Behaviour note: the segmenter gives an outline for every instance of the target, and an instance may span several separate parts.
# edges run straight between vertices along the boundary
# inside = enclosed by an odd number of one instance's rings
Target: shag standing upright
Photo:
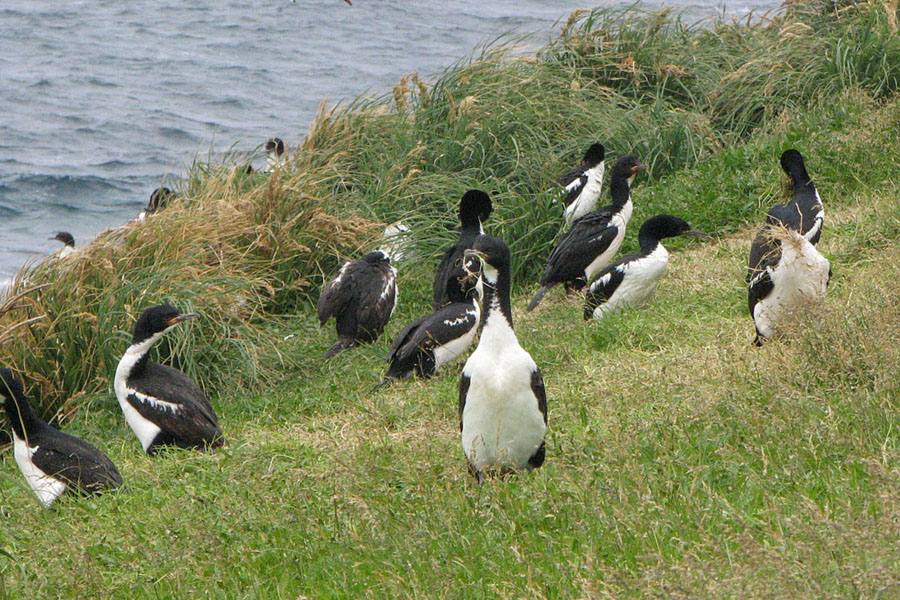
[[[266,167],[263,172],[266,173],[271,173],[277,168],[283,167],[285,163],[284,157],[285,147],[284,141],[277,137],[268,139],[265,145],[266,155]]]
[[[746,279],[748,286],[748,307],[756,326],[755,345],[761,345],[762,341],[773,334],[778,325],[804,298],[813,301],[822,301],[831,274],[830,263],[814,248],[821,236],[824,219],[824,208],[815,185],[808,174],[801,152],[790,148],[781,155],[780,162],[783,171],[788,175],[794,194],[790,202],[772,207],[766,217],[766,222],[752,242]]]
[[[374,251],[357,260],[344,263],[337,275],[324,286],[317,304],[317,309],[320,325],[324,326],[330,317],[334,317],[339,340],[324,353],[324,358],[329,358],[352,346],[373,342],[378,339],[396,307],[398,299],[395,268],[391,266],[391,258],[383,251]]]
[[[107,456],[95,447],[78,438],[57,430],[40,419],[29,404],[21,381],[8,368],[0,368],[0,394],[3,398],[3,406],[12,427],[15,459],[29,486],[44,506],[49,507],[62,493],[71,492],[87,495],[94,495],[120,486],[123,480],[117,468]]]
[[[586,298],[584,316],[586,320],[592,318],[601,319],[611,313],[626,307],[637,307],[652,298],[665,271],[668,263],[668,252],[661,243],[662,239],[683,235],[707,237],[707,234],[692,229],[688,223],[679,218],[663,214],[650,218],[643,223],[639,231],[640,252],[627,255],[604,269],[590,285]]]
[[[605,164],[605,149],[601,143],[594,143],[587,150],[579,166],[563,175],[558,180],[559,185],[563,188],[560,193],[565,195],[564,202],[566,206],[564,218],[567,227],[585,215],[595,210],[601,194],[601,187]]]
[[[648,168],[633,155],[627,155],[618,160],[613,168],[610,179],[610,191],[612,203],[582,217],[564,234],[551,253],[545,270],[540,280],[541,287],[527,308],[528,312],[537,307],[545,293],[554,286],[563,283],[576,289],[580,289],[612,261],[624,239],[626,227],[631,218],[633,206],[630,193],[631,182],[639,170]]]
[[[209,400],[196,383],[181,371],[149,360],[149,350],[164,334],[186,320],[198,317],[195,313],[182,314],[172,305],[162,304],[145,310],[135,324],[132,343],[119,362],[114,379],[115,393],[127,421],[148,454],[155,454],[161,446],[169,445],[178,447],[203,449],[222,446],[224,441],[217,417]]]
[[[459,414],[463,449],[471,471],[480,483],[486,475],[536,468],[543,464],[545,457],[545,433],[547,426],[547,400],[541,372],[528,352],[521,347],[514,331],[510,303],[510,252],[506,244],[498,238],[481,235],[467,254],[478,258],[482,263],[480,279],[483,287],[485,319],[478,345],[464,366],[459,384]]]
[[[432,308],[436,310],[451,303],[466,302],[470,284],[466,284],[467,278],[462,266],[464,250],[471,248],[476,238],[484,232],[482,226],[492,212],[492,203],[489,195],[481,190],[469,190],[463,196],[459,205],[459,217],[461,225],[457,243],[445,250],[435,274],[433,289],[433,299]]]

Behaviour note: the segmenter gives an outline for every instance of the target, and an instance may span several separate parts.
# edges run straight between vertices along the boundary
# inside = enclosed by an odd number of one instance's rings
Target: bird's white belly
[[[608,301],[595,308],[592,317],[600,319],[606,315],[622,309],[639,307],[651,300],[657,291],[660,279],[666,270],[668,255],[660,244],[656,252],[636,261],[629,266],[622,281]]]
[[[39,447],[29,448],[24,441],[14,434],[14,454],[16,461],[28,484],[45,507],[49,507],[60,495],[64,493],[67,487],[66,483],[55,478],[45,473],[32,462],[32,457]]]
[[[607,249],[592,261],[585,270],[585,275],[588,282],[590,281],[613,261],[624,240],[627,224],[630,219],[633,204],[629,200],[620,212],[610,220],[610,226],[617,226],[617,232],[615,237]]]
[[[803,250],[798,254],[788,249],[783,252],[782,260],[770,272],[773,288],[769,295],[759,301],[754,308],[754,319],[757,327],[763,337],[770,337],[778,326],[792,312],[805,304],[822,302],[824,300],[830,266],[828,260],[818,253],[810,243],[804,240]]]
[[[523,469],[544,440],[546,426],[536,398],[531,388],[531,370],[518,368],[501,359],[493,364],[483,362],[469,373],[470,384],[462,417],[462,441],[464,452],[470,463],[479,471],[502,468]]]
[[[130,348],[119,362],[114,380],[114,389],[118,402],[128,424],[135,434],[146,451],[161,430],[156,424],[142,416],[129,402],[128,396],[137,392],[128,388],[126,384],[127,375],[140,357],[141,350],[134,350]],[[147,346],[151,345],[154,339],[147,341]]]

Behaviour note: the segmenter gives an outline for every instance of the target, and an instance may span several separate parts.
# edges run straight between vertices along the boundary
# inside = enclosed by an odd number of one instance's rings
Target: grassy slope
[[[777,154],[789,145],[803,149],[829,210],[821,246],[835,271],[825,310],[809,317],[824,324],[819,332],[798,327],[795,341],[754,349],[742,280],[752,225],[703,245],[674,240],[671,266],[656,301],[646,310],[584,325],[579,304],[552,293],[535,315],[522,313],[529,290],[520,291],[513,303],[520,339],[544,371],[551,408],[547,464],[539,472],[477,487],[467,475],[459,443],[456,412],[457,365],[426,384],[409,382],[372,395],[389,339],[345,354],[323,366],[318,357],[333,337],[306,314],[286,325],[284,350],[299,364],[294,377],[256,397],[226,389],[216,400],[229,441],[226,452],[145,458],[110,396],[92,396],[67,429],[104,447],[127,479],[125,489],[93,501],[66,500],[56,511],[39,510],[8,453],[1,459],[0,510],[7,521],[0,538],[2,575],[12,596],[53,597],[543,597],[886,598],[900,596],[900,455],[896,436],[900,327],[896,282],[900,276],[900,209],[897,198],[900,100],[879,104],[853,93],[791,117],[690,170],[637,185],[635,223],[663,208],[692,219],[678,208],[701,197],[715,214],[719,199],[752,198],[753,223],[780,196]],[[409,287],[391,333],[424,307]]]

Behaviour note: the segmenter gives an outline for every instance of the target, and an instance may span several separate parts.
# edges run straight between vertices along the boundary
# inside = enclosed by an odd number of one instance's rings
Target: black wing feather
[[[460,377],[459,385],[458,389],[459,393],[458,406],[458,414],[461,432],[463,428],[463,414],[466,403],[468,391],[471,383],[471,378],[463,372]]]
[[[579,185],[575,186],[567,192],[563,189],[566,196],[564,200],[565,206],[568,206],[577,199],[589,179],[586,173],[586,169],[582,167],[578,167],[559,177],[558,182],[561,187],[566,188],[577,180],[580,180]]]
[[[33,463],[45,473],[64,482],[70,487],[84,494],[96,494],[103,490],[116,488],[122,484],[123,480],[116,466],[105,454],[95,447],[80,439],[46,426],[41,432],[28,438],[31,447],[38,446],[32,457]]]
[[[171,367],[154,363],[148,363],[144,376],[135,381],[129,380],[127,385],[145,395],[178,405],[175,411],[165,406],[158,406],[130,394],[127,398],[140,414],[157,425],[163,432],[179,442],[191,447],[200,447],[212,444],[218,440],[217,446],[222,443],[222,433],[218,423],[218,419],[209,400],[196,384],[184,373]]]
[[[584,271],[594,259],[605,251],[614,240],[618,232],[617,228],[610,227],[611,213],[604,214],[605,211],[596,211],[576,221],[570,230],[565,233],[551,253],[545,270],[540,280],[541,285],[548,285],[554,283],[571,282],[584,277]]]
[[[350,279],[348,276],[351,264],[350,262],[343,264],[338,274],[324,286],[317,303],[317,312],[321,325],[325,324],[329,318],[336,315],[343,310],[349,298],[347,291]]]

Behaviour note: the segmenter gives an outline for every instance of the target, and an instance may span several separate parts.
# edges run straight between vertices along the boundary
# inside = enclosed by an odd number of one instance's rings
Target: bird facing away
[[[57,252],[56,255],[58,259],[64,259],[68,257],[76,251],[74,238],[71,233],[63,231],[55,233],[55,236],[48,239],[59,241],[63,243],[64,247]]]
[[[587,150],[579,166],[563,175],[557,180],[562,189],[560,193],[565,195],[564,202],[566,206],[564,217],[566,227],[570,227],[573,222],[596,209],[601,193],[601,187],[605,164],[605,149],[601,143],[594,143]]]
[[[709,237],[704,233],[694,230],[682,219],[668,215],[658,215],[645,221],[639,231],[640,252],[630,254],[605,268],[591,284],[587,293],[584,314],[586,320],[592,318],[601,319],[611,313],[627,307],[638,307],[652,298],[666,269],[668,261],[668,252],[661,243],[662,239],[683,235]]]
[[[44,506],[48,507],[61,495],[67,492],[85,495],[96,495],[105,490],[119,487],[123,481],[116,467],[106,455],[93,446],[76,437],[57,430],[40,419],[29,404],[21,381],[8,368],[0,368],[0,393],[7,416],[12,426],[15,459],[29,486]]]
[[[276,169],[284,166],[284,158],[285,146],[283,141],[278,137],[268,139],[265,145],[266,155],[266,167],[263,172],[270,173]]]
[[[506,244],[496,237],[480,236],[469,254],[482,261],[481,280],[483,286],[485,319],[478,345],[465,364],[459,382],[459,415],[463,450],[471,471],[481,484],[484,476],[540,467],[545,459],[545,433],[547,426],[547,401],[541,372],[528,352],[521,347],[514,331],[510,303],[510,252]]]
[[[196,384],[182,371],[149,360],[149,350],[164,334],[184,321],[200,316],[194,313],[182,314],[172,305],[162,304],[145,310],[135,325],[132,343],[119,362],[114,379],[115,393],[127,421],[148,454],[155,454],[162,445],[199,449],[222,446],[224,441],[217,417],[209,400]]]
[[[767,262],[774,259],[779,253],[777,246],[778,239],[768,234],[772,224],[779,224],[787,228],[799,232],[815,246],[820,238],[824,219],[824,208],[815,185],[807,173],[802,155],[796,149],[789,149],[782,154],[780,161],[783,170],[788,176],[795,195],[789,203],[772,206],[767,215],[766,222],[752,242],[747,275],[747,284],[770,266]]]
[[[466,302],[455,302],[442,307],[431,314],[418,319],[404,328],[393,341],[388,353],[389,368],[383,380],[375,389],[378,389],[396,379],[404,379],[414,374],[424,378],[430,377],[442,366],[455,359],[468,349],[476,336],[481,317],[481,302],[482,287],[473,276],[474,284],[469,285]]]
[[[772,247],[771,254],[764,256],[757,266],[759,270],[748,284],[748,307],[756,328],[755,345],[759,346],[774,334],[787,317],[804,305],[820,303],[824,300],[827,285],[831,275],[830,262],[820,254],[809,239],[793,228],[784,227],[778,217],[770,215],[765,228],[761,234],[770,238],[766,245]]]
[[[612,203],[588,214],[575,222],[571,229],[563,235],[550,255],[546,268],[540,280],[541,287],[527,308],[529,312],[537,307],[545,293],[560,282],[579,290],[612,261],[624,239],[626,227],[631,217],[633,206],[630,194],[630,186],[637,172],[647,168],[633,155],[627,155],[618,160],[612,170],[610,181],[610,191]]]
[[[326,351],[323,358],[329,358],[352,346],[373,342],[378,339],[396,307],[398,299],[396,271],[391,265],[391,258],[384,251],[374,251],[357,260],[344,263],[337,275],[324,286],[317,304],[317,309],[320,325],[324,325],[333,316],[339,340]]]
[[[459,217],[461,225],[457,243],[446,249],[436,271],[434,280],[432,309],[436,310],[450,303],[467,302],[468,287],[475,283],[463,283],[470,280],[462,267],[463,252],[472,246],[476,237],[483,233],[482,225],[492,213],[492,203],[489,195],[483,191],[472,189],[464,194],[459,205]]]
[[[172,200],[177,196],[169,187],[161,187],[155,189],[151,194],[146,208],[137,217],[137,221],[144,221],[148,216],[160,211],[167,207]]]

